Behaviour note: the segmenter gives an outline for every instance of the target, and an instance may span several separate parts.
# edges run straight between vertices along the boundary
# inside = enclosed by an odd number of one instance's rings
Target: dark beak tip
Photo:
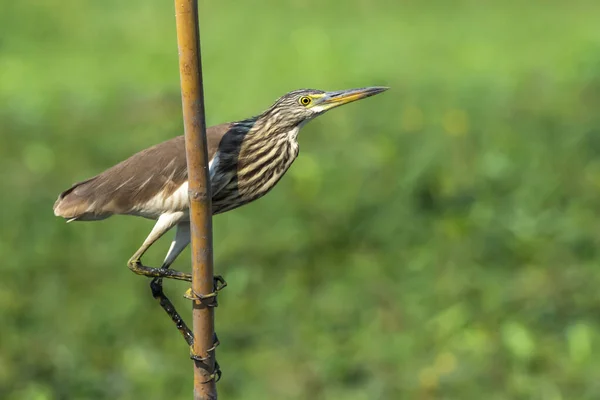
[[[377,87],[373,87],[374,94],[375,93],[380,93],[388,90],[391,87],[383,86],[375,86]]]
[[[374,87],[370,87],[363,89],[363,96],[366,97],[370,97],[381,93],[386,91],[390,88],[389,87],[383,86],[372,86]]]

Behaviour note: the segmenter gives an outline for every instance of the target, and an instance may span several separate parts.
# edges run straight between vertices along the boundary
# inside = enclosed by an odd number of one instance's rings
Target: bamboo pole
[[[189,186],[192,265],[192,291],[198,294],[207,294],[213,291],[212,212],[207,153],[201,58],[197,0],[175,0],[177,38],[178,44],[182,101]],[[194,361],[194,400],[217,399],[217,394],[214,376],[215,364],[214,350],[208,350],[213,347],[214,335],[214,308],[197,298],[193,303],[193,330],[194,336],[193,353],[205,359]]]

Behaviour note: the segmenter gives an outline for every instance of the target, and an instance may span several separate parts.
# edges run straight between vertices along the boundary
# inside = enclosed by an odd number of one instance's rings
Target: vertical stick
[[[192,261],[192,288],[195,293],[207,294],[213,291],[212,213],[207,154],[200,43],[197,0],[175,0],[176,21],[184,124],[189,187]],[[193,353],[202,357],[208,357],[205,362],[194,361],[194,400],[217,399],[215,380],[210,377],[215,368],[214,351],[211,358],[206,350],[213,346],[214,334],[214,312],[212,307],[208,307],[199,300],[193,300],[193,326],[194,338]]]

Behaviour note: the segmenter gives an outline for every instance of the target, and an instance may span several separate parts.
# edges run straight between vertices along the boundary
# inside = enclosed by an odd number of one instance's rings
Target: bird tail
[[[111,215],[105,213],[99,214],[93,211],[93,201],[87,193],[90,193],[86,189],[88,185],[96,179],[96,177],[92,178],[75,184],[70,188],[60,193],[54,204],[53,209],[55,216],[61,217],[67,220],[67,222],[78,221],[86,221],[101,220],[109,217]]]

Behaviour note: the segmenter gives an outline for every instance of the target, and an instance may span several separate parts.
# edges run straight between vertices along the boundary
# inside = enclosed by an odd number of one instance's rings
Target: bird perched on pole
[[[128,262],[129,268],[138,274],[156,278],[169,278],[191,281],[191,274],[173,270],[168,268],[190,242],[188,182],[184,136],[178,136],[137,153],[96,176],[76,184],[60,194],[53,207],[55,215],[65,218],[67,222],[102,220],[114,215],[126,215],[139,216],[157,221],[150,234]],[[370,87],[366,88],[328,92],[311,89],[296,90],[284,95],[260,115],[236,122],[222,124],[207,128],[207,144],[213,215],[234,209],[262,197],[276,185],[297,157],[299,150],[297,138],[299,130],[310,120],[336,107],[383,92],[387,87]],[[141,262],[141,258],[151,245],[176,225],[175,237],[160,268],[146,267]]]

